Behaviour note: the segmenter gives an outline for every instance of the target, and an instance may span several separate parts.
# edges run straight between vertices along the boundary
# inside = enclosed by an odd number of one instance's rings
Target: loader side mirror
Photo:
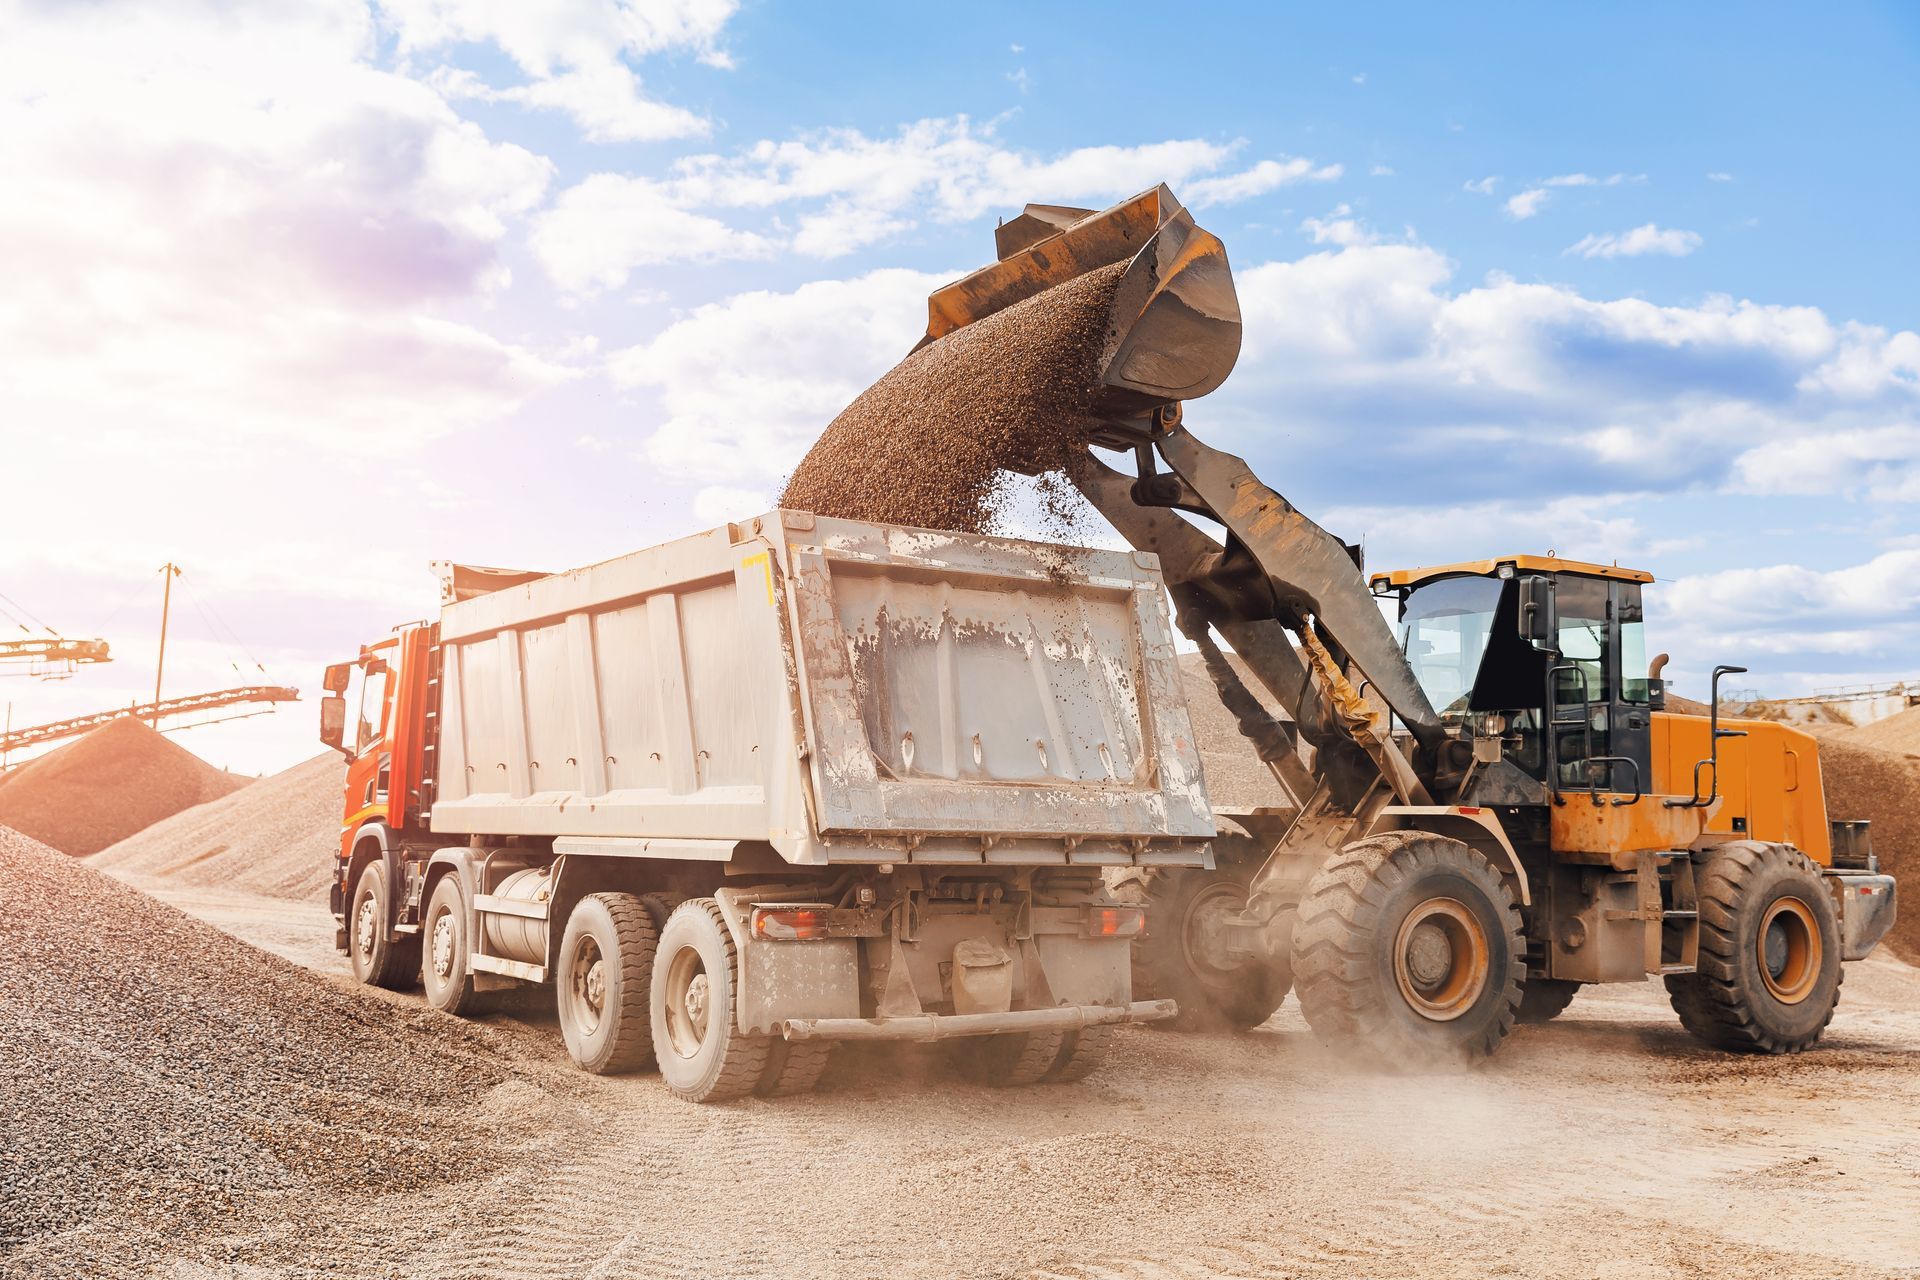
[[[341,693],[331,693],[320,700],[320,738],[324,745],[339,751],[351,758],[353,753],[343,746],[346,721],[346,699]]]
[[[1557,610],[1554,578],[1544,575],[1528,575],[1518,579],[1519,602],[1517,621],[1520,636],[1538,649],[1552,650],[1557,647]]]
[[[323,688],[327,693],[343,694],[349,686],[353,664],[349,663],[332,664],[326,668],[323,679]]]

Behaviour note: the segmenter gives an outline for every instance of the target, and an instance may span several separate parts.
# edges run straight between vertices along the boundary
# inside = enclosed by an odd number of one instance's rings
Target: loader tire
[[[418,984],[421,976],[421,937],[417,935],[390,935],[389,924],[393,917],[385,863],[374,861],[366,864],[356,882],[347,919],[350,957],[356,978],[362,983],[393,990],[407,990]]]
[[[1112,1046],[1114,1027],[1102,1025],[1064,1033],[1059,1051],[1042,1077],[1042,1083],[1069,1083],[1081,1080],[1099,1069],[1106,1059]]]
[[[1551,1021],[1566,1009],[1582,984],[1575,981],[1545,978],[1529,977],[1523,987],[1521,999],[1517,1012],[1517,1022],[1524,1024],[1541,1024]]]
[[[1509,888],[1485,856],[1461,842],[1419,831],[1397,831],[1354,842],[1331,856],[1306,886],[1293,936],[1293,968],[1302,1012],[1319,1039],[1393,1070],[1463,1068],[1489,1056],[1512,1031],[1525,977],[1521,914]]]
[[[475,990],[469,963],[468,915],[459,882],[456,875],[446,875],[435,884],[423,922],[422,937],[424,952],[421,970],[424,993],[429,1004],[443,1012],[463,1017],[479,1011],[484,1000]]]
[[[994,1088],[1018,1088],[1037,1084],[1047,1077],[1060,1057],[1065,1033],[1053,1031],[1011,1033],[969,1038],[956,1043],[954,1053],[963,1070],[978,1082]]]
[[[572,1061],[588,1072],[604,1075],[646,1070],[655,1064],[649,1005],[657,932],[641,899],[626,893],[602,892],[583,897],[570,912],[561,942],[555,976],[555,994],[562,1037]]]
[[[764,1070],[753,1091],[758,1097],[783,1097],[807,1093],[814,1089],[825,1072],[832,1056],[835,1041],[797,1041],[776,1037],[770,1045]]]
[[[696,897],[677,906],[660,935],[651,984],[650,1015],[655,1052],[664,1079],[675,1096],[697,1103],[728,1101],[751,1094],[764,1076],[773,1042],[770,1036],[740,1032],[737,1022],[738,967],[736,945],[715,899]]]
[[[1817,868],[1804,854],[1782,845],[1743,840],[1718,846],[1697,870],[1701,942],[1696,972],[1664,979],[1672,1004],[1684,1027],[1702,1042],[1729,1051],[1774,1054],[1798,1053],[1817,1043],[1834,1014],[1842,980],[1842,946],[1836,909]]]
[[[1280,1008],[1293,978],[1283,958],[1263,964],[1233,957],[1222,950],[1222,919],[1245,908],[1250,867],[1224,867],[1217,871],[1182,868],[1152,868],[1115,886],[1116,897],[1147,909],[1147,932],[1133,944],[1132,956],[1134,999],[1173,999],[1180,1010],[1169,1025],[1178,1030],[1247,1030],[1261,1025]]]

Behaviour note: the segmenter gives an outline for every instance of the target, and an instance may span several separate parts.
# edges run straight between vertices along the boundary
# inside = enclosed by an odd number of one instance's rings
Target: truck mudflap
[[[1827,878],[1839,909],[1842,940],[1842,956],[1845,961],[1860,960],[1869,955],[1890,930],[1897,917],[1897,892],[1895,880],[1891,875],[1848,871],[1828,871]]]
[[[1153,1000],[1118,1006],[1084,1005],[988,1013],[938,1015],[931,1014],[870,1018],[822,1018],[786,1020],[778,1026],[788,1040],[874,1040],[931,1041],[962,1037],[1009,1033],[1075,1031],[1099,1025],[1166,1020],[1178,1014],[1173,1000]]]

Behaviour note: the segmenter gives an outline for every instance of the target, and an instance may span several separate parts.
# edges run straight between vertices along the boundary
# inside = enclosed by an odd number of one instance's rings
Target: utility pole
[[[154,697],[155,705],[161,701],[161,686],[164,670],[164,664],[170,602],[170,591],[172,578],[180,574],[181,569],[170,561],[162,567],[163,579],[163,605]],[[157,708],[149,720],[150,726],[156,729],[159,713]]]

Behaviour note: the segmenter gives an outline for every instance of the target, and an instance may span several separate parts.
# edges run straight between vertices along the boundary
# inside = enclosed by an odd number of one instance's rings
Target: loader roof
[[[1516,571],[1582,574],[1650,584],[1655,579],[1651,573],[1640,570],[1566,559],[1551,555],[1528,555],[1522,554],[1433,566],[1390,571],[1371,574],[1369,580],[1374,589],[1410,587],[1440,577],[1464,575],[1496,576],[1504,566]]]

